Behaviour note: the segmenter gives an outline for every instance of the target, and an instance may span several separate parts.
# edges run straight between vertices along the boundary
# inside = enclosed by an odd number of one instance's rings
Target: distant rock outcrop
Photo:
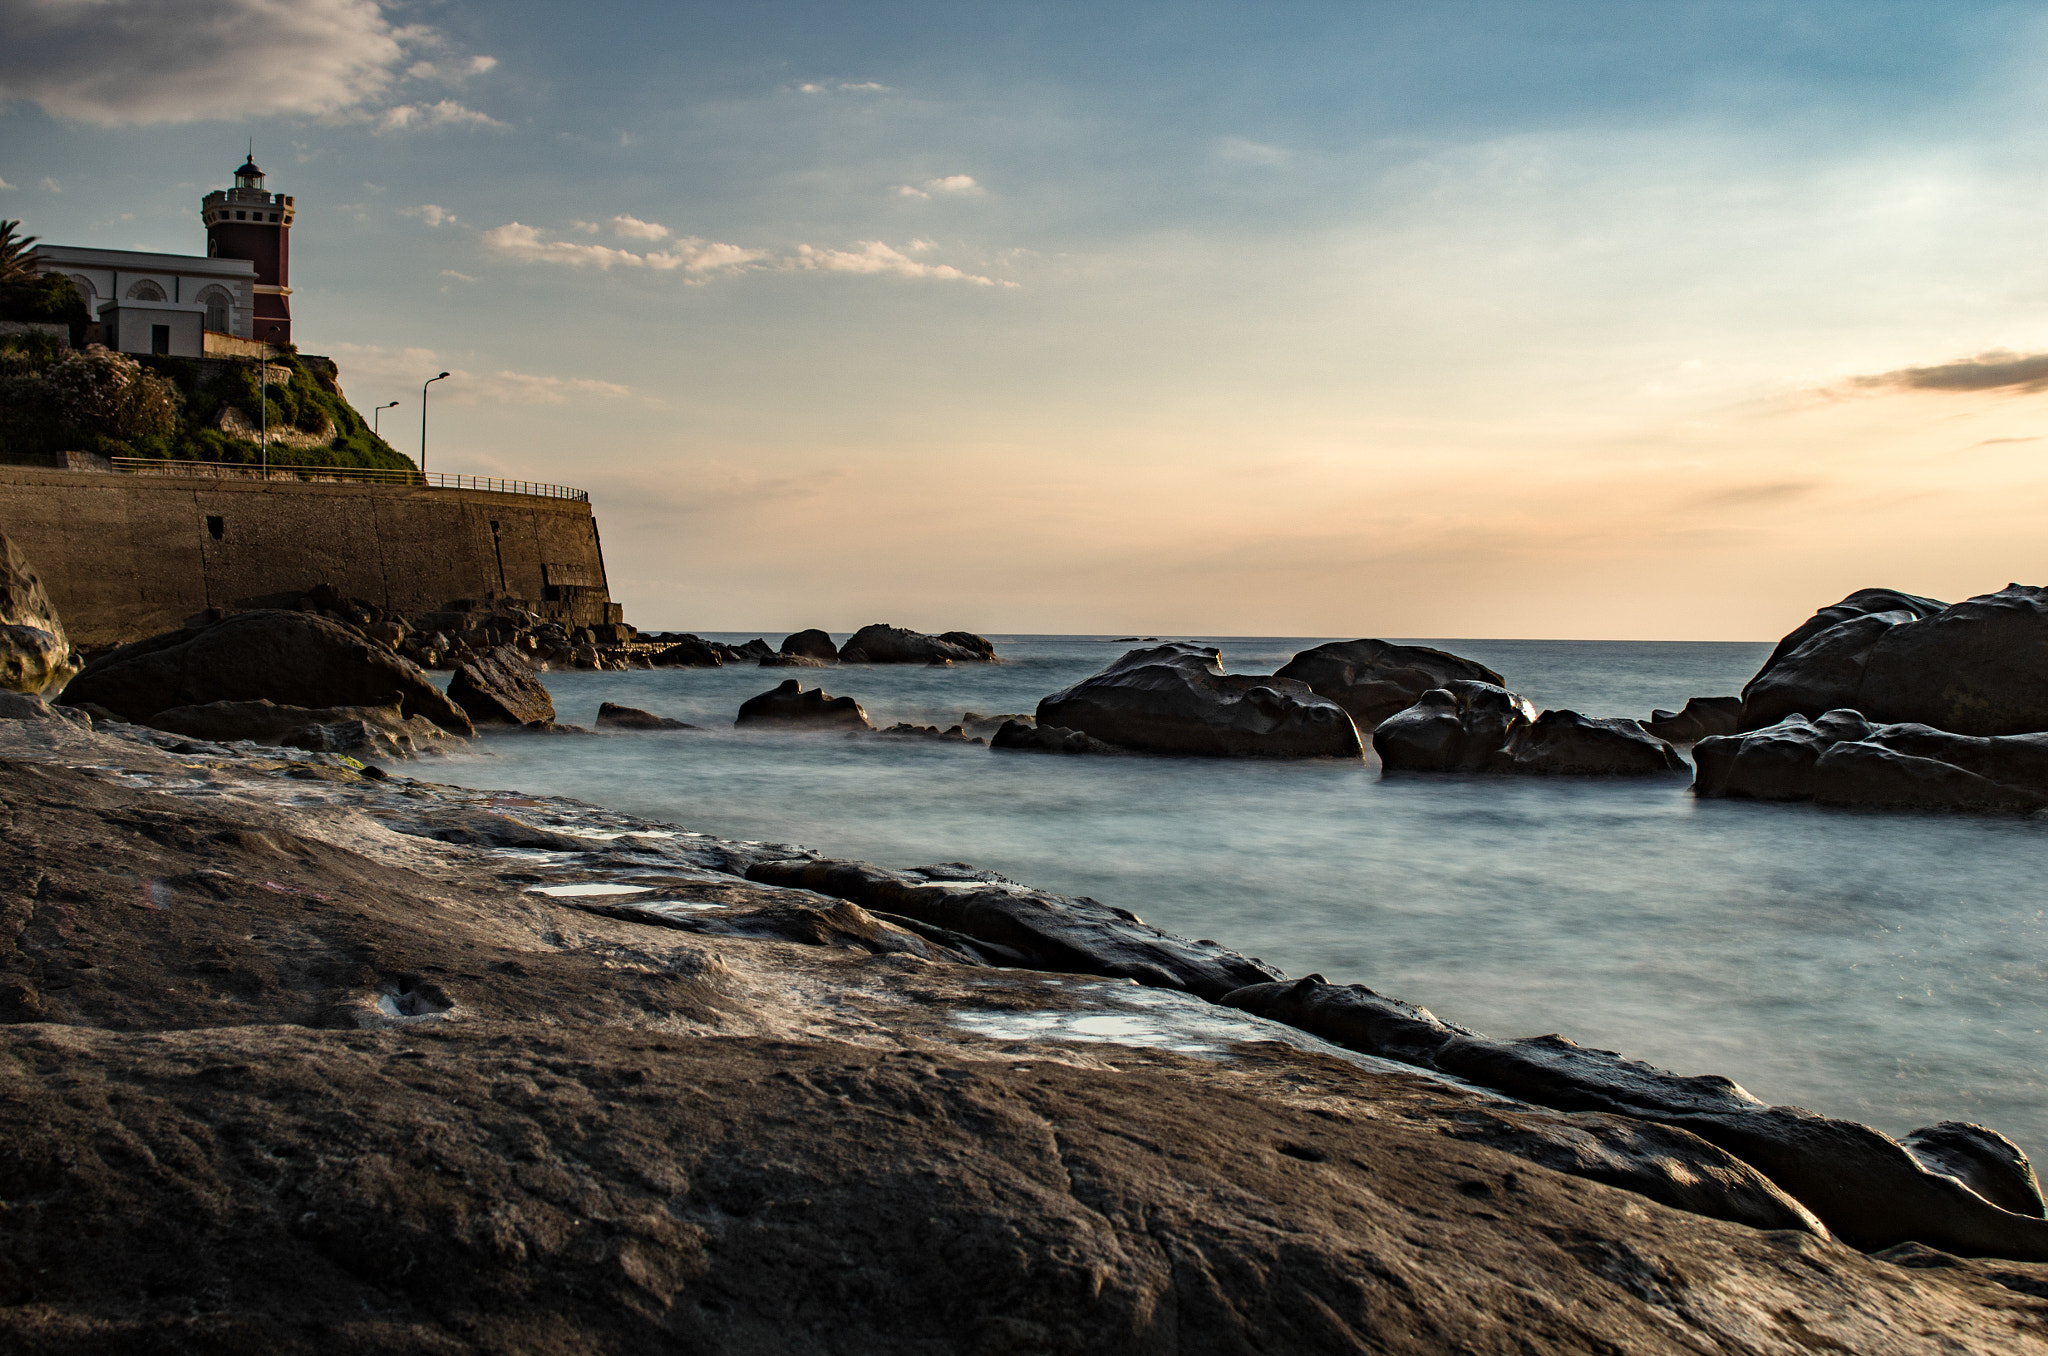
[[[1274,675],[1304,682],[1319,695],[1337,703],[1350,713],[1361,733],[1368,733],[1386,718],[1413,705],[1424,692],[1461,680],[1505,686],[1502,676],[1480,663],[1429,647],[1393,644],[1376,638],[1327,643],[1297,654]]]
[[[2011,584],[2002,590],[1951,605],[1887,590],[1864,590],[1825,610],[1786,637],[1744,690],[1740,729],[1759,730],[1794,715],[1814,718],[1830,710],[1853,709],[1877,723],[1913,722],[1964,735],[2001,736],[2048,730],[2048,589]]]
[[[11,540],[0,534],[0,689],[35,695],[58,691],[79,669],[62,624],[40,578]]]
[[[222,701],[253,702],[268,699],[278,704],[311,708],[397,705],[405,716],[422,716],[450,733],[473,734],[473,721],[414,664],[348,626],[309,613],[268,609],[236,613],[119,648],[88,665],[66,688],[63,699],[71,705],[97,704],[132,722],[145,724],[159,711]]]
[[[815,628],[800,631],[786,637],[779,648],[780,655],[807,658],[829,664],[839,660],[839,650],[827,632]]]
[[[726,661],[722,649],[694,637],[688,637],[654,654],[651,663],[657,667],[722,667]]]
[[[739,708],[735,726],[772,726],[833,729],[870,730],[874,728],[867,714],[856,700],[848,696],[832,697],[820,688],[802,689],[798,679],[784,680],[777,688],[748,700]]]
[[[447,690],[450,699],[461,706],[475,724],[482,726],[544,726],[554,723],[555,709],[550,695],[515,649],[500,646],[479,658],[459,664]]]
[[[1373,746],[1387,772],[1468,772],[1598,776],[1639,776],[1680,772],[1685,766],[1671,746],[1632,720],[1590,718],[1568,710],[1546,710],[1539,717],[1522,697],[1492,683],[1457,681],[1423,694],[1414,705],[1382,722],[1373,734]]]
[[[844,663],[897,664],[928,664],[938,662],[997,662],[994,646],[981,637],[963,632],[948,632],[941,636],[933,636],[885,624],[873,624],[860,629],[838,650],[838,659]]]
[[[1097,674],[1039,702],[1036,725],[1074,730],[1116,746],[1153,752],[1207,756],[1308,757],[1361,757],[1364,747],[1348,712],[1301,682],[1285,678],[1224,674],[1216,648],[1178,642],[1129,652]]]

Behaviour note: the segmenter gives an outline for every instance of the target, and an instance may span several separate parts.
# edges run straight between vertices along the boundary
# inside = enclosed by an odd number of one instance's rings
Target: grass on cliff
[[[326,435],[324,442],[312,447],[270,447],[271,464],[412,470],[413,462],[374,434],[329,375],[288,350],[269,362],[272,379],[260,392],[255,364],[119,354],[100,348],[72,349],[49,335],[0,336],[0,463],[47,464],[55,453],[82,451],[103,455],[239,463],[259,463],[263,454],[256,440],[223,430],[223,415],[233,409],[243,429],[261,428],[266,416],[271,430]]]

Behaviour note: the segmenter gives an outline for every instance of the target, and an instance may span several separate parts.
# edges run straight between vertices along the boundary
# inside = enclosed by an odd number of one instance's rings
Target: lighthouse
[[[264,190],[264,172],[254,163],[252,154],[234,174],[234,188],[210,192],[202,200],[202,215],[207,233],[209,258],[248,260],[254,266],[255,278],[250,337],[273,344],[291,343],[289,267],[289,233],[294,216],[293,197]]]

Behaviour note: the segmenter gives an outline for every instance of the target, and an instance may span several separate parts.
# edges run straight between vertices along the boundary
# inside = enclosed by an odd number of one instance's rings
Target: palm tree
[[[27,251],[38,242],[39,236],[17,236],[17,229],[21,224],[19,220],[0,220],[0,286],[18,285],[35,281],[39,273],[27,257]]]

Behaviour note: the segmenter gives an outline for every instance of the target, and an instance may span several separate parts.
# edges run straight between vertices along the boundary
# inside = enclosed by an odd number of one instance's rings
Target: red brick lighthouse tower
[[[264,191],[264,173],[254,164],[253,153],[235,173],[235,187],[206,194],[201,205],[207,231],[209,257],[248,259],[255,267],[252,338],[273,344],[291,343],[289,267],[289,233],[294,216],[293,197]]]

